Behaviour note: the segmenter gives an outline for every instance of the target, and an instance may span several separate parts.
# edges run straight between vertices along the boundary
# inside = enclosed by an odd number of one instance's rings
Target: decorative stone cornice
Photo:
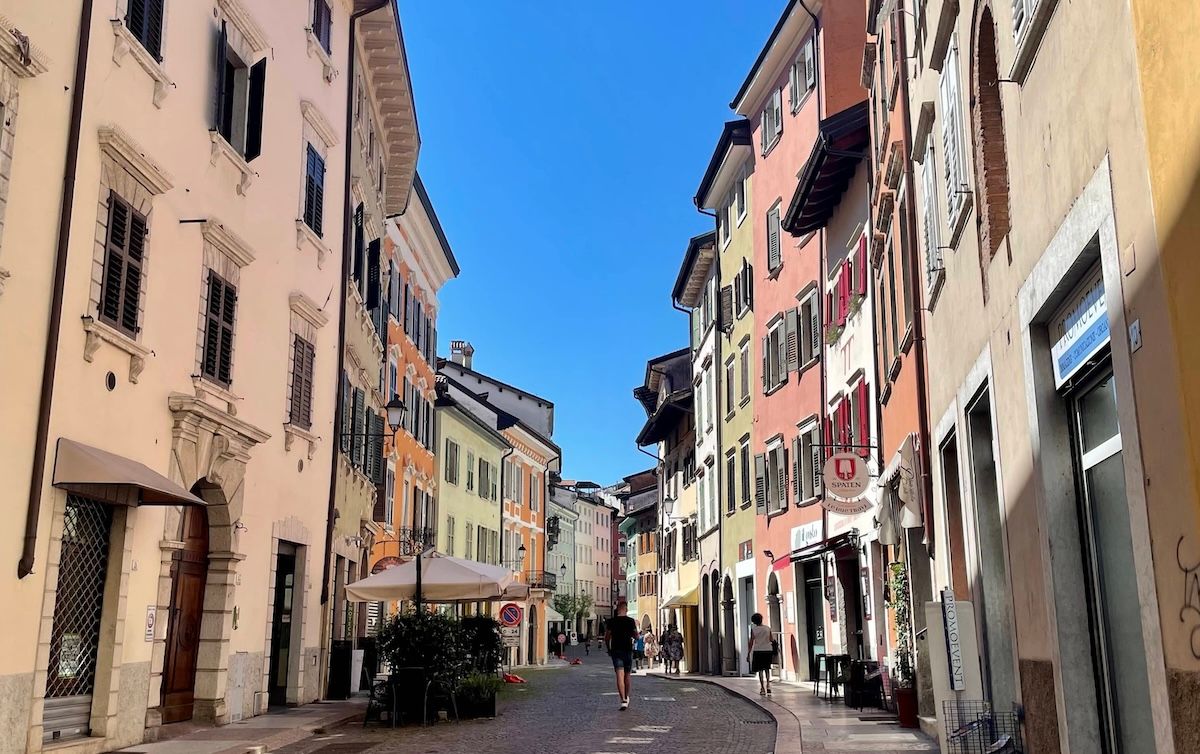
[[[231,231],[217,219],[210,218],[201,223],[201,231],[205,242],[210,244],[236,264],[240,268],[244,268],[254,261],[255,256],[248,243]]]
[[[80,318],[85,332],[84,359],[90,363],[94,361],[94,355],[102,342],[107,343],[128,354],[130,358],[128,377],[129,382],[135,384],[144,368],[146,359],[150,354],[150,349],[142,345],[120,332],[87,314]]]
[[[29,78],[48,71],[49,66],[49,58],[42,50],[32,43],[28,37],[20,32],[7,17],[0,15],[0,61],[13,71],[18,77]]]
[[[306,122],[312,126],[326,146],[331,148],[338,143],[338,136],[333,126],[314,103],[306,99],[301,101],[301,111]]]
[[[126,56],[132,57],[154,81],[153,104],[160,109],[169,91],[174,85],[166,74],[161,65],[142,45],[132,34],[123,19],[116,18],[110,20],[115,38],[113,56],[114,63],[120,66]]]
[[[307,49],[309,57],[316,57],[321,61],[323,68],[323,75],[327,83],[331,83],[337,77],[338,72],[331,58],[315,35],[311,27],[307,29]]]
[[[256,53],[268,49],[269,41],[264,31],[258,24],[245,6],[238,0],[217,0],[218,6],[227,19],[241,32],[252,51]]]
[[[112,124],[99,127],[98,136],[102,154],[131,174],[146,190],[155,195],[163,194],[173,187],[172,178],[153,160],[121,129]]]
[[[302,292],[293,291],[289,297],[290,310],[318,329],[327,323],[328,317],[311,298]]]
[[[307,446],[307,459],[312,460],[315,455],[318,442],[320,438],[311,432],[291,423],[284,423],[285,439],[285,451],[290,451],[296,439],[300,439],[306,442]]]
[[[199,375],[193,375],[192,380],[196,398],[210,405],[207,401],[208,397],[214,398],[218,401],[225,404],[225,411],[231,418],[237,415],[237,403],[243,399],[234,393],[211,382]]]
[[[222,155],[240,172],[241,176],[237,189],[238,195],[245,195],[253,180],[255,173],[248,163],[218,131],[210,129],[211,150],[210,163],[215,166]]]
[[[168,407],[176,419],[177,430],[183,426],[224,430],[236,437],[241,442],[241,446],[229,448],[233,455],[240,456],[252,446],[270,440],[270,434],[216,407],[199,397],[180,393],[171,393],[168,398]],[[248,455],[240,460],[248,460]]]
[[[296,246],[298,250],[302,250],[306,245],[311,245],[317,251],[317,265],[318,269],[322,269],[330,251],[321,238],[308,225],[303,219],[296,219]]]

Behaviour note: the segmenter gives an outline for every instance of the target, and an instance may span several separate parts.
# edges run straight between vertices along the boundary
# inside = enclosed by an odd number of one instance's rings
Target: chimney
[[[451,354],[451,360],[455,363],[468,369],[472,369],[472,359],[474,350],[470,342],[462,340],[454,340],[450,342]]]

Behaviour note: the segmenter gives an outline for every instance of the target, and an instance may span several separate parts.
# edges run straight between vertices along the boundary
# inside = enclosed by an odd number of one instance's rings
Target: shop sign
[[[871,502],[866,498],[860,498],[856,500],[846,501],[826,497],[821,500],[821,504],[823,508],[832,513],[847,516],[851,516],[861,514],[871,510],[873,506]]]
[[[832,455],[825,463],[822,470],[825,491],[835,497],[845,501],[856,500],[864,494],[869,484],[869,475],[866,460],[855,453],[847,452],[840,452]]]
[[[818,520],[799,526],[791,528],[791,547],[792,551],[801,550],[822,539],[822,522]]]
[[[949,587],[942,590],[942,610],[947,652],[947,660],[950,688],[955,691],[965,690],[964,663],[960,641],[956,604],[953,591]]]
[[[1110,335],[1102,273],[1098,269],[1081,288],[1080,292],[1072,298],[1065,308],[1053,321],[1053,335],[1057,337],[1051,348],[1056,388],[1061,387],[1110,341]]]

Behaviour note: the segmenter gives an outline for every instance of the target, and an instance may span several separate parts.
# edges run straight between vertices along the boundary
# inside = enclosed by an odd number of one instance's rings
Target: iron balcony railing
[[[554,572],[533,570],[526,573],[526,581],[530,588],[555,590],[557,584],[557,576]]]
[[[436,530],[429,527],[418,528],[408,527],[402,527],[396,531],[395,539],[399,544],[401,556],[413,556],[427,548],[436,545]]]

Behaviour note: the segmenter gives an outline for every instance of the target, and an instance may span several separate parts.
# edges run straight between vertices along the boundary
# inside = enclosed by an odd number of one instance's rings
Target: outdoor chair
[[[846,686],[849,682],[850,670],[850,657],[846,655],[828,656],[828,678],[826,699],[829,700],[844,696]]]
[[[816,674],[813,692],[814,696],[820,697],[820,687],[823,680],[828,684],[829,676],[828,659],[828,655],[824,654],[818,654],[815,656]]]

